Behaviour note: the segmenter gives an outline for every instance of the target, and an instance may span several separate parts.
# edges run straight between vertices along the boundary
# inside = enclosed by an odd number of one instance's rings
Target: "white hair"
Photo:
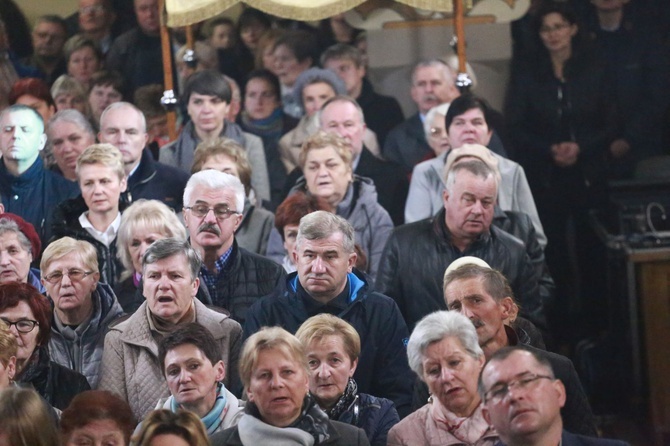
[[[233,191],[235,195],[235,199],[236,211],[241,214],[244,208],[245,192],[244,187],[239,179],[235,176],[212,169],[208,169],[196,173],[192,175],[186,185],[183,196],[183,200],[184,206],[191,206],[191,196],[195,187],[200,186],[206,187],[212,189],[229,189]]]

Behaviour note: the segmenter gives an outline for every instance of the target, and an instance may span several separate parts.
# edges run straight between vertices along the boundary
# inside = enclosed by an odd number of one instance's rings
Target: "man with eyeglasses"
[[[112,33],[112,28],[116,19],[116,15],[112,6],[110,0],[79,0],[78,20],[79,32],[85,37],[95,42],[104,55],[109,51],[114,37]]]
[[[487,422],[495,427],[501,440],[498,446],[543,446],[547,445],[576,446],[623,446],[628,444],[622,441],[593,438],[574,434],[564,429],[561,411],[566,401],[566,390],[563,382],[555,377],[550,360],[525,347],[503,347],[490,357],[482,370],[479,382],[479,390],[483,403],[483,415]]]
[[[229,311],[234,319],[243,324],[249,307],[259,298],[272,292],[285,276],[284,269],[277,263],[239,247],[234,235],[242,220],[245,193],[243,185],[238,178],[232,175],[213,170],[205,170],[191,176],[184,191],[184,221],[189,233],[190,243],[200,255],[203,262],[200,273],[201,281],[205,284],[214,305],[224,308]]]

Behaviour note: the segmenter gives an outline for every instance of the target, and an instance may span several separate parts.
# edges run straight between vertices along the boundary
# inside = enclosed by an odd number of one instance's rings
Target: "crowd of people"
[[[163,75],[158,0],[81,0],[73,17],[41,16],[30,31],[12,0],[0,2],[0,441],[12,445],[104,444],[123,445],[352,445],[623,445],[621,441],[601,439],[589,401],[571,359],[554,352],[598,331],[602,322],[601,248],[588,222],[589,212],[607,203],[607,180],[634,177],[636,164],[664,156],[669,145],[662,129],[670,114],[670,32],[652,0],[533,1],[528,14],[512,24],[513,56],[505,110],[495,111],[484,98],[458,90],[448,56],[417,62],[407,86],[418,111],[406,119],[396,98],[377,93],[367,76],[366,36],[337,15],[315,26],[277,18],[246,6],[237,20],[219,16],[194,26],[195,45],[187,48],[183,30],[172,30],[179,135],[170,141],[167,112],[161,105]]]

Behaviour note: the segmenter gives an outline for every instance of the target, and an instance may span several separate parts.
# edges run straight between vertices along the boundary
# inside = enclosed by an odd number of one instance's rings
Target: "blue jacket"
[[[367,436],[371,446],[386,446],[388,431],[396,424],[400,421],[398,414],[392,401],[384,398],[380,398],[364,393],[359,393],[354,401],[349,408],[340,415],[336,420],[345,423],[354,425],[364,430]]]
[[[45,289],[43,285],[40,280],[41,276],[40,270],[36,268],[31,268],[28,275],[27,282],[34,287],[41,293],[45,293]]]
[[[337,316],[351,324],[359,333],[361,341],[361,352],[357,369],[353,377],[356,381],[360,392],[390,399],[394,402],[401,417],[410,413],[414,376],[407,363],[406,346],[409,335],[407,327],[395,302],[386,296],[371,290],[361,272],[348,273],[350,305]],[[294,334],[302,323],[309,318],[303,299],[296,292],[298,280],[297,273],[293,273],[288,276],[283,284],[277,287],[273,293],[257,302],[249,309],[244,327],[245,338],[256,332],[263,326],[280,326]]]
[[[151,199],[158,200],[170,207],[177,213],[182,211],[183,205],[183,195],[184,189],[189,178],[189,174],[182,170],[175,167],[160,163],[154,160],[150,151],[146,147],[142,153],[141,159],[136,171],[128,179],[128,203],[140,199]]]
[[[51,171],[44,169],[42,160],[39,156],[31,167],[18,177],[14,176],[7,171],[4,162],[0,162],[0,195],[6,212],[17,214],[34,226],[42,241],[42,245],[46,246],[51,237],[49,224],[54,210],[58,204],[67,199],[75,197],[79,194],[78,185]]]

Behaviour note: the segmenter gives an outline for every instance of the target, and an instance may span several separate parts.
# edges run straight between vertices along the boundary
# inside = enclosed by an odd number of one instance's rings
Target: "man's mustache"
[[[216,224],[208,223],[204,223],[198,227],[198,233],[205,232],[209,232],[219,236],[221,235],[221,232],[219,228]]]

